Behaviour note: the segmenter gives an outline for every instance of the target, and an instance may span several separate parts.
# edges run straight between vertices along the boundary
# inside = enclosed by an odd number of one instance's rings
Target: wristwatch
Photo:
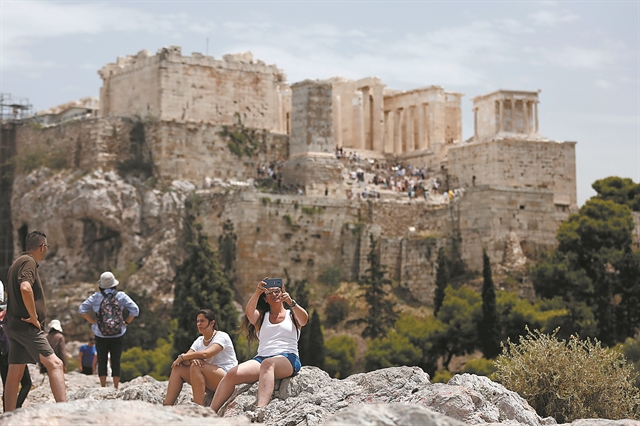
[[[293,299],[291,299],[291,303],[290,305],[291,307],[295,307],[298,306],[297,302]]]

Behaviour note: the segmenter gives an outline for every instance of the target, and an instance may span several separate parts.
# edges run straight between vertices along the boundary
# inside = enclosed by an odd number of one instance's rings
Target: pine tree
[[[485,250],[483,250],[483,279],[484,277],[482,292],[482,319],[479,325],[479,345],[483,353],[485,358],[490,359],[495,358],[500,352],[498,322],[496,304],[496,297],[494,285],[492,277],[491,265],[490,260]]]
[[[174,298],[172,317],[177,319],[178,325],[174,337],[174,353],[186,352],[198,334],[195,324],[196,314],[199,309],[212,309],[216,314],[220,330],[226,331],[232,336],[236,330],[238,313],[233,305],[233,291],[224,275],[219,269],[217,254],[211,249],[207,235],[203,232],[201,224],[193,224],[192,240],[187,244],[188,256],[185,262],[178,268],[175,281]]]
[[[390,279],[385,278],[386,270],[386,266],[381,264],[377,249],[377,242],[371,233],[370,238],[370,251],[367,257],[370,266],[365,272],[365,274],[360,281],[360,287],[363,291],[363,296],[369,307],[368,314],[366,318],[354,321],[357,323],[364,323],[365,327],[362,333],[363,338],[381,338],[386,336],[387,329],[394,324],[397,314],[393,309],[393,304],[386,296],[385,286],[391,283]]]
[[[306,328],[308,328],[310,338],[308,344],[308,353],[306,365],[310,365],[315,366],[321,369],[325,369],[325,362],[326,358],[324,340],[320,319],[316,310],[314,310],[311,316],[310,322]]]
[[[449,280],[448,259],[445,250],[442,246],[439,250],[437,259],[436,286],[434,297],[434,316],[437,314],[441,307],[444,299],[446,286],[449,284]]]

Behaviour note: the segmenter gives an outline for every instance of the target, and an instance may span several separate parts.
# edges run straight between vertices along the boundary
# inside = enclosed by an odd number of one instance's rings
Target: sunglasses
[[[267,290],[265,293],[268,295],[280,295],[282,292],[282,290],[278,289],[275,289],[271,290]]]

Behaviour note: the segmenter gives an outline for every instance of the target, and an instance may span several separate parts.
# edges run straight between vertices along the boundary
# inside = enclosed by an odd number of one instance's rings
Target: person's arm
[[[97,354],[93,354],[92,371],[93,374],[96,374],[97,372]]]
[[[82,372],[83,367],[82,364],[83,352],[84,351],[80,350],[78,356],[78,371],[81,372]]]
[[[96,322],[95,320],[90,314],[86,313],[82,313],[81,315],[92,325]]]
[[[294,316],[300,327],[300,328],[306,325],[308,321],[309,317],[307,311],[295,302],[287,292],[284,292],[282,297],[282,298],[287,304],[291,306],[291,310]],[[284,288],[283,286],[283,292]]]
[[[178,357],[174,361],[171,366],[172,369],[177,367],[181,365],[190,365],[190,361],[184,359],[184,355],[185,356],[195,351],[192,350],[194,349],[188,349],[190,350],[186,353],[178,355]]]
[[[223,346],[216,342],[204,350],[200,351],[193,351],[191,348],[187,353],[183,354],[183,361],[190,361],[199,359],[201,360],[210,358],[221,352],[223,350]]]
[[[79,312],[84,319],[92,325],[96,322],[94,316],[90,314],[93,310],[93,300],[96,295],[95,293],[81,303],[78,309],[78,314]]]
[[[245,308],[245,313],[251,324],[255,326],[258,321],[260,317],[260,313],[257,309],[257,304],[261,294],[265,292],[265,287],[266,283],[262,280],[258,285],[256,289],[248,302]]]
[[[64,371],[66,374],[67,370],[67,357],[66,344],[65,340],[64,335],[61,335],[60,342],[61,350],[60,348],[61,355],[61,359],[63,363],[64,367]]]
[[[35,305],[34,295],[31,283],[27,281],[23,281],[20,285],[20,289],[23,301],[26,309],[29,314],[29,318],[22,318],[22,321],[30,323],[36,327],[41,331],[41,326],[38,320]]]
[[[139,307],[127,294],[123,292],[119,292],[118,295],[121,300],[119,300],[121,306],[126,307],[129,312],[129,316],[124,320],[127,327],[133,320],[133,319],[139,315]]]

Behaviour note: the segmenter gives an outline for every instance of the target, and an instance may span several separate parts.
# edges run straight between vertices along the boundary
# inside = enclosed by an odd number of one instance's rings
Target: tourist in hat
[[[139,313],[139,306],[124,292],[116,289],[119,283],[112,272],[107,271],[102,273],[98,282],[99,290],[93,294],[80,305],[78,312],[91,324],[91,328],[95,336],[98,359],[98,374],[102,388],[106,386],[107,361],[110,354],[111,365],[114,387],[118,388],[120,380],[120,360],[122,352],[123,337],[126,332],[128,326]],[[124,320],[123,313],[125,307],[130,315]],[[96,315],[90,315],[91,310]]]
[[[46,337],[55,353],[58,358],[62,361],[64,373],[68,372],[67,371],[67,355],[65,341],[61,324],[59,320],[55,319],[48,324],[49,331]],[[44,375],[47,371],[46,367],[40,362],[40,372]]]

